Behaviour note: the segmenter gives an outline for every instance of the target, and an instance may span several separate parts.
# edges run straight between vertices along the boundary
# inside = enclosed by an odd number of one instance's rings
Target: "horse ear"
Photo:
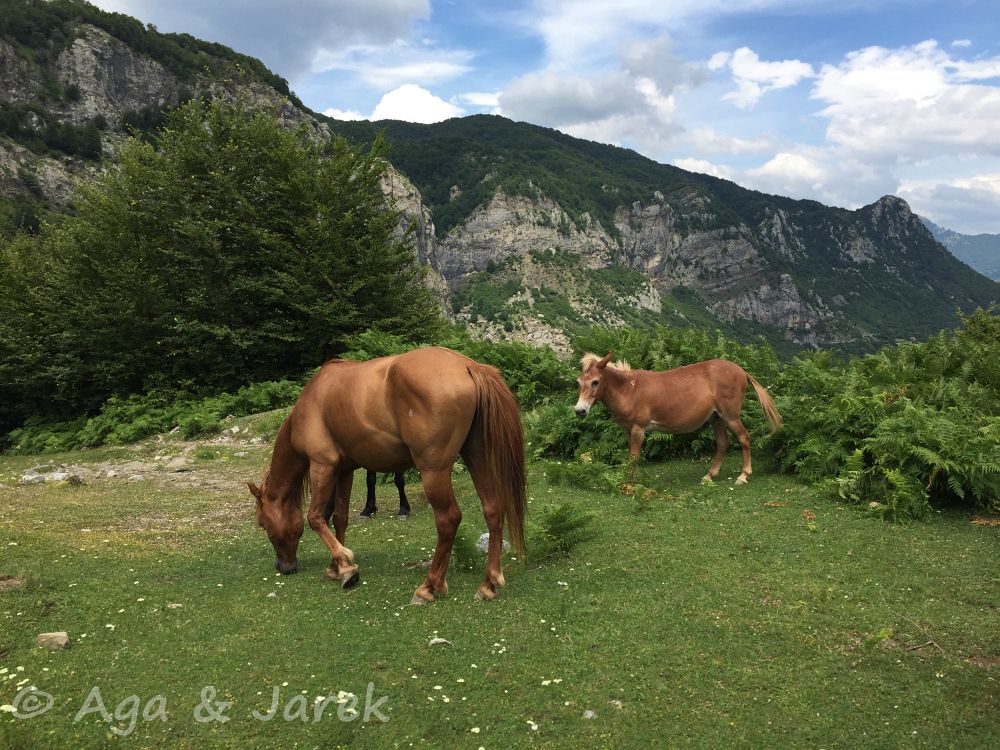
[[[257,500],[262,500],[262,491],[255,483],[247,481],[247,485],[250,491]]]
[[[599,360],[596,364],[599,369],[605,369],[612,358],[614,352],[612,349],[606,356]]]

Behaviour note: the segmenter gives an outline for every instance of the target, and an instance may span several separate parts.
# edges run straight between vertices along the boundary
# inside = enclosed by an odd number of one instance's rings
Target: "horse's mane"
[[[581,370],[584,371],[588,369],[591,365],[599,361],[604,358],[590,352],[585,352],[581,359]],[[628,362],[624,358],[608,364],[611,367],[623,371],[628,371],[632,369]]]

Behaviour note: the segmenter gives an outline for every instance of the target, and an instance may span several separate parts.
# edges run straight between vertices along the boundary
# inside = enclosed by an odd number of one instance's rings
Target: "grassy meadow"
[[[363,584],[348,592],[320,578],[329,557],[317,536],[307,528],[300,549],[300,574],[280,578],[243,481],[260,477],[270,448],[238,442],[187,443],[163,440],[54,456],[53,460],[92,470],[84,484],[16,484],[39,457],[0,456],[0,705],[0,747],[7,748],[502,747],[996,747],[1000,740],[1000,570],[997,565],[1000,528],[973,524],[967,512],[941,512],[930,522],[895,526],[819,497],[812,488],[759,466],[747,487],[732,486],[739,460],[732,454],[715,486],[699,485],[705,467],[694,460],[645,465],[639,475],[651,498],[552,484],[550,463],[529,466],[529,520],[567,500],[594,513],[593,536],[562,557],[543,561],[505,559],[507,587],[492,604],[473,600],[485,560],[466,551],[452,564],[449,595],[425,607],[407,606],[435,540],[432,515],[417,484],[409,488],[414,512],[409,521],[396,520],[394,487],[380,484],[377,519],[348,528],[348,544],[358,556]],[[455,475],[466,541],[474,541],[486,527],[470,481],[460,470]],[[53,696],[51,708],[30,719],[11,712],[20,691],[32,686]],[[34,646],[38,632],[68,630],[72,648],[54,652]],[[189,472],[163,470],[168,456],[185,452]],[[356,475],[352,515],[363,505],[364,481]],[[277,690],[278,715],[263,721],[270,709]],[[386,698],[364,722],[365,707]]]

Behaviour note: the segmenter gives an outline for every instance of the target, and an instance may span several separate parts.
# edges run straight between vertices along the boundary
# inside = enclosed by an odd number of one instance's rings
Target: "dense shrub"
[[[901,519],[926,517],[932,502],[960,502],[984,509],[1000,510],[1000,320],[993,311],[979,311],[963,319],[964,328],[955,332],[943,332],[922,343],[903,343],[845,363],[825,354],[797,358],[785,368],[776,389],[778,405],[785,419],[785,428],[764,443],[782,467],[812,481],[826,481],[845,500],[860,503],[887,517]]]
[[[8,436],[12,452],[26,454],[63,451],[106,445],[125,444],[178,427],[186,438],[219,432],[226,416],[242,416],[290,406],[299,395],[303,383],[288,380],[254,384],[240,389],[233,394],[225,393],[203,399],[181,399],[162,393],[154,392],[141,396],[135,395],[124,399],[110,398],[96,416],[50,425],[31,420]]]

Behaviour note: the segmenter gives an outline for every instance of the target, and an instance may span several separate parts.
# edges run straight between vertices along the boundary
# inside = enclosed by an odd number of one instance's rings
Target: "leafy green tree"
[[[439,312],[407,239],[398,236],[399,217],[380,189],[386,165],[381,141],[362,154],[338,138],[330,143],[313,143],[305,132],[287,133],[266,113],[251,115],[243,104],[190,102],[171,113],[155,144],[132,140],[122,149],[118,160],[98,181],[80,188],[73,215],[44,228],[37,239],[18,238],[3,247],[0,283],[0,378],[32,412],[64,417],[93,410],[111,395],[122,396],[154,388],[200,390],[224,388],[301,373],[341,350],[346,336],[374,327],[413,340],[427,340],[439,327]]]

